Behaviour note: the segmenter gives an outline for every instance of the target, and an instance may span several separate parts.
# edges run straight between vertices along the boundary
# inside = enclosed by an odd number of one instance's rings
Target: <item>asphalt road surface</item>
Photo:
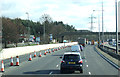
[[[56,51],[51,53],[47,53],[47,55],[43,55],[44,53],[43,51],[42,53],[42,57],[38,57],[39,53],[38,51],[37,53],[37,57],[33,58],[33,60],[32,61],[28,61],[29,56],[28,55],[28,54],[21,56],[20,57],[20,66],[9,66],[9,62],[8,64],[9,59],[4,61],[6,63],[5,66],[5,72],[2,73],[5,75],[41,75],[45,74],[50,75],[56,74],[58,75],[60,74],[61,76],[60,71],[60,63],[61,61],[60,56],[61,56],[66,52],[71,51],[69,46],[68,48],[67,46],[67,48]],[[118,70],[115,68],[101,57],[97,53],[94,49],[94,46],[90,45],[87,45],[81,53],[81,55],[83,59],[83,72],[82,74],[78,71],[67,73],[64,74],[66,75],[118,75]],[[33,53],[32,54],[33,56]]]

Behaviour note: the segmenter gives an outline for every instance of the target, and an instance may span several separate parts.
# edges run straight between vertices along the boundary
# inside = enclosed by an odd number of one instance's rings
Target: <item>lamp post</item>
[[[118,27],[117,22],[118,24],[117,19],[117,0],[115,0],[115,7],[116,19],[116,54],[118,54]]]
[[[30,35],[30,31],[29,22],[28,25],[28,34],[29,32],[28,39],[28,43],[29,41]],[[29,13],[27,11],[26,14],[29,21]]]
[[[45,31],[45,27],[47,19],[47,17],[45,17],[44,24],[44,35],[43,33],[44,40],[44,44],[46,39],[45,36],[46,36]]]
[[[102,38],[103,48],[104,50],[104,25],[103,14],[103,0],[102,1]]]
[[[98,28],[99,32],[98,37],[99,35],[98,39],[99,45],[100,47],[100,18],[99,11],[103,11],[101,10],[92,10],[94,11],[98,11]]]

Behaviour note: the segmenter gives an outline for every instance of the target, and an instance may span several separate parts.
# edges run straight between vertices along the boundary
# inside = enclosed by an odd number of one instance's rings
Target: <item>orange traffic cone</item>
[[[32,57],[30,52],[29,59],[29,61],[32,61]]]
[[[43,56],[41,54],[41,50],[39,56],[39,57]]]
[[[44,55],[46,55],[46,51],[45,50]]]
[[[19,66],[19,56],[16,56],[16,66]]]
[[[36,57],[36,52],[34,50],[34,57]]]
[[[4,72],[4,64],[2,59],[1,65],[2,63],[1,68],[1,72]]]
[[[10,66],[13,66],[13,58],[11,56],[11,61]]]

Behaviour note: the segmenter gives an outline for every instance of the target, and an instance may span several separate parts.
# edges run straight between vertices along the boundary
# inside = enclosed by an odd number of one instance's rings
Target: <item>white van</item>
[[[71,51],[76,52],[80,52],[80,46],[78,45],[74,45],[72,46],[71,47]]]

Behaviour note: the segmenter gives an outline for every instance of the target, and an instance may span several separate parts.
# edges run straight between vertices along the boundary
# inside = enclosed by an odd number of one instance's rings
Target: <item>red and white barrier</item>
[[[16,56],[16,66],[19,66],[19,56]]]
[[[34,50],[34,57],[36,57],[36,52]]]
[[[32,57],[31,52],[29,56],[29,61],[32,61]]]
[[[2,63],[1,68],[1,72],[4,72],[4,64],[2,59],[1,65]]]
[[[11,66],[13,66],[13,59],[12,56],[10,62],[11,60],[10,65]]]
[[[43,56],[41,54],[41,50],[39,56],[39,57]]]

